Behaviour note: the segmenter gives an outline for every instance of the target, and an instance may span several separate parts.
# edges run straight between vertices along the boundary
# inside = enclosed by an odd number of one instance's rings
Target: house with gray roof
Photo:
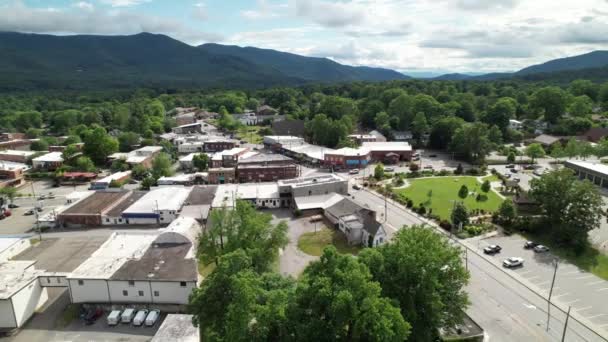
[[[326,218],[346,236],[347,240],[350,245],[360,245],[370,247],[374,247],[382,244],[386,241],[388,236],[382,224],[376,220],[376,212],[361,206],[347,198],[343,198],[342,200],[325,209],[324,213]]]

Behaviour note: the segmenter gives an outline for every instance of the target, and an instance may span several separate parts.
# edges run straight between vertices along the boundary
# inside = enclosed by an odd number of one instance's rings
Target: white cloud
[[[207,7],[205,3],[200,2],[195,4],[194,3],[194,8],[192,14],[192,16],[194,19],[203,21],[208,19],[209,18],[207,10]]]
[[[139,5],[148,2],[152,0],[101,0],[102,3],[109,5],[112,7],[127,7]]]
[[[288,8],[288,4],[279,3],[275,3],[271,4],[266,0],[257,0],[255,8],[240,11],[240,16],[246,19],[251,20],[264,20],[277,18],[282,17],[287,15],[286,11]]]
[[[80,1],[73,4],[73,7],[78,8],[84,10],[93,10],[94,6],[90,3],[85,1]]]

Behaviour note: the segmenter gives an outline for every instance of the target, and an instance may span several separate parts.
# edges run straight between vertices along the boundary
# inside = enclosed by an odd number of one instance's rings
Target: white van
[[[145,320],[145,325],[148,326],[154,326],[160,315],[160,311],[158,310],[151,310],[147,316]]]
[[[133,325],[136,326],[141,326],[144,322],[148,313],[148,311],[147,309],[143,309],[138,311],[133,320]]]
[[[107,317],[107,324],[110,326],[114,326],[118,324],[121,320],[121,311],[119,310],[114,310],[110,312],[110,313]]]
[[[132,320],[135,314],[135,309],[131,308],[128,308],[124,310],[121,316],[121,322],[124,323],[131,323]]]

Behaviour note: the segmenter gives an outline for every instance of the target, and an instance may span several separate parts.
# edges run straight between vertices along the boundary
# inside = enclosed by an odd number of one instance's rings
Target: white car
[[[357,174],[359,173],[359,169],[353,169],[349,171],[349,174]]]
[[[523,266],[524,260],[523,258],[517,257],[511,257],[509,258],[504,260],[503,262],[503,266],[507,268],[511,268]]]
[[[549,248],[543,245],[538,245],[532,250],[537,253],[541,253],[548,252],[549,250]]]
[[[113,310],[107,317],[107,323],[109,326],[113,326],[118,325],[118,324],[121,320],[121,310]]]
[[[385,167],[384,170],[386,172],[394,172],[394,168],[392,167]]]
[[[151,310],[148,314],[145,320],[145,326],[154,326],[160,315],[160,310]]]
[[[132,324],[135,326],[141,326],[144,322],[148,314],[148,310],[146,309],[142,309],[140,310],[139,310],[133,319],[133,320]]]

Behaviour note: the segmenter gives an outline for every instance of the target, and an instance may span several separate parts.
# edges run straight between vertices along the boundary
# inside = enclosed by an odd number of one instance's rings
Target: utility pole
[[[550,321],[550,317],[551,299],[553,290],[557,271],[559,262],[556,258],[555,260],[555,263],[554,272],[553,276],[550,290],[548,300],[547,320],[547,324],[546,331],[550,330],[549,329]]]
[[[387,195],[384,196],[385,202],[385,222],[389,221],[388,220],[388,208]]]
[[[566,319],[564,325],[564,327],[561,341],[563,342],[565,341],[565,337],[567,329],[567,327],[570,315],[571,307],[572,306],[569,306]]]
[[[468,249],[465,245],[465,268],[468,272]]]

